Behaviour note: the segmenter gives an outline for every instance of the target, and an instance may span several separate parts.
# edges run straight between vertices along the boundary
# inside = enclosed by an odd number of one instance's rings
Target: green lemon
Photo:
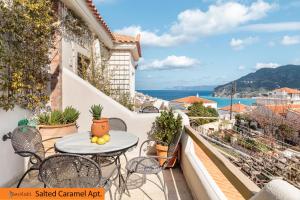
[[[109,134],[105,134],[102,138],[107,142],[110,140],[110,135]]]
[[[98,137],[97,136],[93,136],[91,139],[92,144],[93,143],[96,143],[98,139]]]
[[[97,143],[97,144],[102,145],[106,143],[107,142],[103,139],[105,138],[100,137],[102,138],[98,138]]]

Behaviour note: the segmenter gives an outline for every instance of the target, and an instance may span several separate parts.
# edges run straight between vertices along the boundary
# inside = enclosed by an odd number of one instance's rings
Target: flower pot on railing
[[[156,150],[157,156],[162,157],[167,157],[168,155],[168,146],[160,145],[161,144],[156,144]],[[177,159],[181,160],[180,159],[179,157],[180,155],[180,145],[178,145],[178,146],[173,156],[175,156],[169,160],[167,167],[172,168],[176,163]],[[167,160],[164,158],[158,158],[158,161],[161,167],[165,162]]]

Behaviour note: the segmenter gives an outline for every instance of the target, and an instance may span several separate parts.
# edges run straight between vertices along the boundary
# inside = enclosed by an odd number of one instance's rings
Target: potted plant
[[[77,119],[78,119],[80,114],[79,111],[74,108],[70,106],[65,108],[64,111],[54,110],[50,112],[48,112],[42,113],[37,116],[37,123],[38,123],[37,127],[40,132],[42,136],[42,139],[45,140],[55,137],[62,137],[69,134],[76,133],[78,130],[76,123]],[[55,142],[55,140],[49,140],[44,143],[45,148],[46,150],[53,147]],[[53,151],[49,151],[48,154],[54,153],[53,152]]]
[[[100,105],[92,105],[90,109],[90,113],[91,113],[93,118],[93,122],[91,126],[91,132],[92,136],[95,136],[92,138],[92,142],[100,144],[102,144],[106,143],[109,139],[108,134],[109,132],[109,123],[108,118],[102,118],[101,116],[103,109],[104,108]]]
[[[154,125],[152,131],[152,137],[157,141],[156,148],[157,155],[163,157],[167,157],[168,146],[165,144],[170,144],[174,136],[175,135],[180,131],[182,131],[182,119],[180,115],[176,117],[172,111],[172,110],[168,111],[165,111],[161,112],[160,116],[157,117],[154,123]],[[168,167],[173,167],[176,161],[177,157],[177,153],[178,151],[176,149],[176,154],[170,163]],[[166,159],[159,159],[160,166],[164,163]]]

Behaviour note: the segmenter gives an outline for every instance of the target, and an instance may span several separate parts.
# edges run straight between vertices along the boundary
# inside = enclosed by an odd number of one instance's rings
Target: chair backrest
[[[92,188],[100,186],[101,175],[101,171],[97,163],[89,158],[77,155],[71,154],[57,154],[48,157],[44,160],[40,166],[39,173],[40,178],[42,182],[47,186],[45,187],[54,188]]]
[[[174,135],[168,147],[167,157],[168,155],[168,157],[172,157],[175,153],[176,151],[181,138],[182,134],[183,131],[181,129],[179,132]],[[169,159],[165,162],[165,168],[168,164],[170,160],[171,161],[171,158]]]
[[[126,124],[122,119],[118,118],[109,118],[109,125],[111,130],[127,131],[127,126]]]
[[[141,112],[144,113],[159,113],[159,109],[153,106],[146,106],[148,107],[144,107]]]
[[[41,135],[37,129],[33,127],[27,126],[20,126],[16,128],[15,128],[13,132],[11,134],[11,142],[15,152],[24,152],[24,151],[33,153],[37,155],[42,159],[45,158],[45,150],[42,142],[42,138]],[[28,153],[17,153],[21,156],[26,157],[33,156],[32,154]]]

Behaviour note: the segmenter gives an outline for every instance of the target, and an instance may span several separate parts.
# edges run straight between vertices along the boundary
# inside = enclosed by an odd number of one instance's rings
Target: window
[[[81,55],[83,54],[78,53],[77,60],[77,72],[78,76],[79,76],[84,79],[87,79],[87,70],[89,66],[90,62],[90,60],[87,56]]]

